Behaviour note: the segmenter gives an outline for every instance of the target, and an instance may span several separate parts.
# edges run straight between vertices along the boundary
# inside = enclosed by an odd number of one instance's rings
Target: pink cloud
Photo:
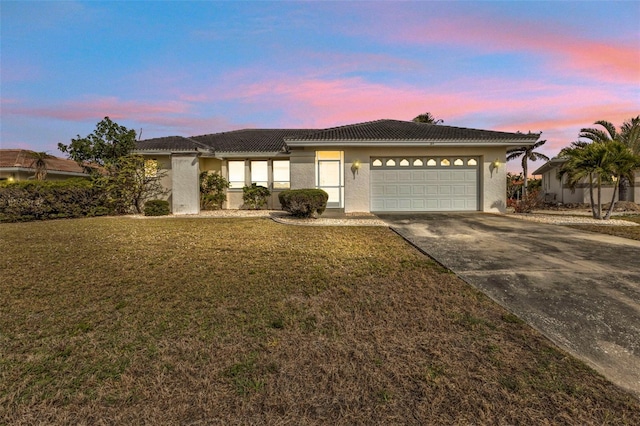
[[[555,27],[548,22],[543,29],[536,23],[508,20],[492,17],[490,23],[476,17],[461,17],[456,20],[432,20],[427,23],[407,24],[400,31],[387,35],[399,42],[416,44],[433,43],[444,45],[461,45],[487,52],[513,52],[526,55],[530,54],[541,56],[545,62],[557,72],[574,75],[583,75],[600,80],[638,84],[640,80],[640,51],[637,40],[633,43],[616,41],[612,40],[608,42],[598,41],[570,33],[566,29]]]
[[[3,106],[3,113],[10,114],[44,118],[50,118],[67,121],[83,121],[102,118],[108,116],[113,119],[134,119],[138,117],[172,114],[183,114],[189,112],[189,107],[186,103],[177,101],[149,102],[124,101],[114,97],[107,97],[103,98],[92,98],[65,102],[61,104],[42,107],[23,106],[15,101]]]

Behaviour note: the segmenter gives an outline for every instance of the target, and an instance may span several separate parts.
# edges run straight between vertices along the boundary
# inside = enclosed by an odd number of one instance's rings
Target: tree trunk
[[[592,214],[593,218],[597,218],[596,216],[596,212],[594,200],[593,189],[593,178],[591,174],[589,176],[589,189],[590,201],[592,212]]]
[[[631,184],[630,185],[630,181],[627,177],[621,176],[618,185],[619,192],[618,190],[619,195],[618,199],[621,201],[631,201],[630,196],[630,191],[629,191]],[[614,191],[615,193],[615,189],[614,187]]]
[[[601,177],[598,173],[597,180],[597,196],[598,204],[597,219],[602,219],[602,213],[601,192]]]
[[[522,199],[526,201],[527,193],[527,185],[528,165],[526,155],[525,155],[522,163],[524,176],[523,179],[523,190]]]
[[[615,199],[616,193],[617,185],[614,185],[614,189],[613,194],[611,201],[610,206],[606,214],[604,219],[606,220],[610,219],[614,206]]]

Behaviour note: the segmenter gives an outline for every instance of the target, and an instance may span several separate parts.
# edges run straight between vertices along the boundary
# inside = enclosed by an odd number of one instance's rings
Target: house
[[[535,176],[540,175],[542,178],[542,189],[545,201],[555,202],[565,204],[581,203],[590,204],[590,196],[589,185],[586,180],[580,183],[573,189],[567,185],[567,177],[558,178],[558,172],[566,160],[562,158],[553,158],[531,173]],[[640,202],[640,173],[635,173],[635,181],[629,189],[630,201]],[[601,194],[603,202],[610,202],[614,189],[614,184],[603,184]],[[617,192],[615,201],[618,201],[619,194]],[[597,196],[594,190],[594,197]]]
[[[169,198],[174,214],[197,214],[199,210],[199,172],[206,171],[221,173],[230,183],[224,208],[233,209],[242,207],[242,187],[254,183],[268,187],[273,192],[268,207],[279,209],[277,194],[284,189],[321,188],[329,194],[328,208],[339,209],[345,212],[392,212],[471,211],[504,212],[506,205],[506,149],[535,144],[540,134],[509,133],[384,119],[325,129],[248,129],[190,137],[173,136],[138,141],[136,151],[165,171],[162,184],[169,190]]]
[[[21,149],[0,149],[0,181],[17,181],[34,179],[35,172],[34,159],[31,155],[33,151]],[[88,177],[83,168],[74,161],[57,157],[53,157],[45,160],[47,172],[46,180],[61,180],[73,177]]]

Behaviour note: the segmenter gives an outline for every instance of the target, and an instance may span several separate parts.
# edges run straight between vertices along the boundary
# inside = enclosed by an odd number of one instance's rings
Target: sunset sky
[[[225,2],[147,1],[113,2],[0,1],[1,148],[29,148],[61,156],[56,144],[89,134],[104,116],[142,133],[142,139],[173,135],[189,136],[245,128],[321,128],[385,118],[408,120],[427,110],[449,125],[506,131],[541,132],[547,143],[542,151],[551,157],[577,137],[579,130],[602,118],[618,125],[640,112],[640,1],[437,2]]]

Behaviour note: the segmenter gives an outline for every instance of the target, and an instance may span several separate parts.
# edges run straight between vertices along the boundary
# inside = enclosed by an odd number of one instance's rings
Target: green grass
[[[483,423],[501,424],[640,424],[639,400],[623,392],[583,364],[559,350],[517,318],[415,250],[386,228],[305,227],[280,225],[266,219],[162,218],[158,219],[96,218],[0,225],[0,302],[0,424],[150,423],[155,424],[253,424],[258,423],[419,424]]]
[[[571,227],[576,229],[622,237],[636,240],[640,240],[640,226],[626,226],[604,225],[572,225]],[[630,215],[626,216],[615,216],[614,219],[621,219],[640,224],[640,215]]]

